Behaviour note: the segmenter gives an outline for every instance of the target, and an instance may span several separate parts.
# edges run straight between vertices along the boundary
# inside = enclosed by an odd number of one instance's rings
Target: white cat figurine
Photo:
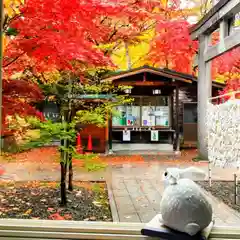
[[[204,179],[205,174],[202,170],[192,167],[186,169],[168,168],[164,174],[164,180],[167,186],[164,190],[160,205],[160,210],[162,217],[161,221],[163,225],[175,230],[186,233],[192,236],[196,234],[206,228],[212,221],[212,213],[213,215],[212,207],[207,197],[201,188],[192,180],[189,178],[200,178]]]

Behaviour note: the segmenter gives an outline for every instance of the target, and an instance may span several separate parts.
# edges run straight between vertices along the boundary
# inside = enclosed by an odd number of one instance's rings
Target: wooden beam
[[[126,81],[122,80],[124,81],[118,81],[115,83],[113,83],[118,85],[135,86],[156,86],[154,87],[161,86],[173,86],[177,84],[173,83],[165,82],[149,81]]]
[[[105,129],[105,142],[106,140],[105,145],[105,151],[107,155],[109,151],[109,124],[110,126],[109,121],[109,117],[110,119],[109,112],[107,115]]]
[[[225,18],[226,19],[231,18],[231,17],[239,12],[240,12],[240,1],[238,0],[229,0],[221,9],[213,14],[207,21],[202,23],[198,28],[194,29],[191,33],[191,38],[195,40],[196,39],[202,34],[209,33],[217,29],[221,20]]]
[[[226,38],[222,41],[224,42],[220,42],[214,46],[208,48],[204,56],[204,61],[208,62],[209,61],[221,55],[230,50],[239,46],[240,44],[240,30],[235,31],[237,32],[233,32],[230,36],[224,37]]]
[[[179,87],[177,84],[176,88],[175,97],[175,110],[176,114],[175,123],[175,142],[176,140],[175,145],[175,149],[173,150],[178,151],[180,150],[179,128],[179,113],[180,115],[179,106]]]
[[[109,133],[108,138],[108,153],[111,154],[113,153],[112,147],[113,145],[113,140],[112,129],[113,131],[112,126],[112,115],[109,115],[109,117],[108,122],[109,120],[108,127],[109,125],[108,130],[108,135]]]
[[[143,79],[144,82],[147,81],[146,72],[144,72]]]
[[[171,122],[170,127],[173,128],[174,128],[174,101],[173,92],[170,97],[171,111]]]
[[[101,80],[104,82],[105,80],[106,82],[111,81],[118,80],[135,75],[143,73],[150,73],[156,75],[162,76],[170,79],[172,78],[176,78],[174,79],[182,81],[184,82],[188,82],[190,83],[193,81],[189,80],[188,80],[182,77],[176,76],[174,74],[166,73],[165,72],[160,70],[146,69],[139,69],[134,71],[134,70],[130,72],[120,74],[115,76],[109,77],[105,79]]]

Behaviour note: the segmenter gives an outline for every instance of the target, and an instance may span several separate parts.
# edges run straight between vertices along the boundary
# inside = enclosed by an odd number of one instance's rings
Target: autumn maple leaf
[[[0,176],[4,174],[5,171],[3,167],[0,166]]]
[[[51,214],[49,217],[49,219],[54,220],[65,220],[64,216],[63,218],[59,213],[53,213],[55,214]]]

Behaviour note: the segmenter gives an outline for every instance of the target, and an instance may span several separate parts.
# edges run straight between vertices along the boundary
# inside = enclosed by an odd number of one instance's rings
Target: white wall
[[[208,130],[208,139],[205,140],[208,141],[208,152],[209,160],[215,165],[230,167],[240,167],[240,100],[231,100],[219,105],[214,105],[209,103],[207,111],[207,123],[206,123]]]

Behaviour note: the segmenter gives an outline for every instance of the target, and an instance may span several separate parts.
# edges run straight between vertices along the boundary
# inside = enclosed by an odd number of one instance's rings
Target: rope
[[[225,96],[231,96],[231,99],[235,99],[235,95],[239,93],[240,95],[240,91],[235,91],[231,92],[221,95],[214,97],[209,98],[209,101],[212,100],[224,97]]]

